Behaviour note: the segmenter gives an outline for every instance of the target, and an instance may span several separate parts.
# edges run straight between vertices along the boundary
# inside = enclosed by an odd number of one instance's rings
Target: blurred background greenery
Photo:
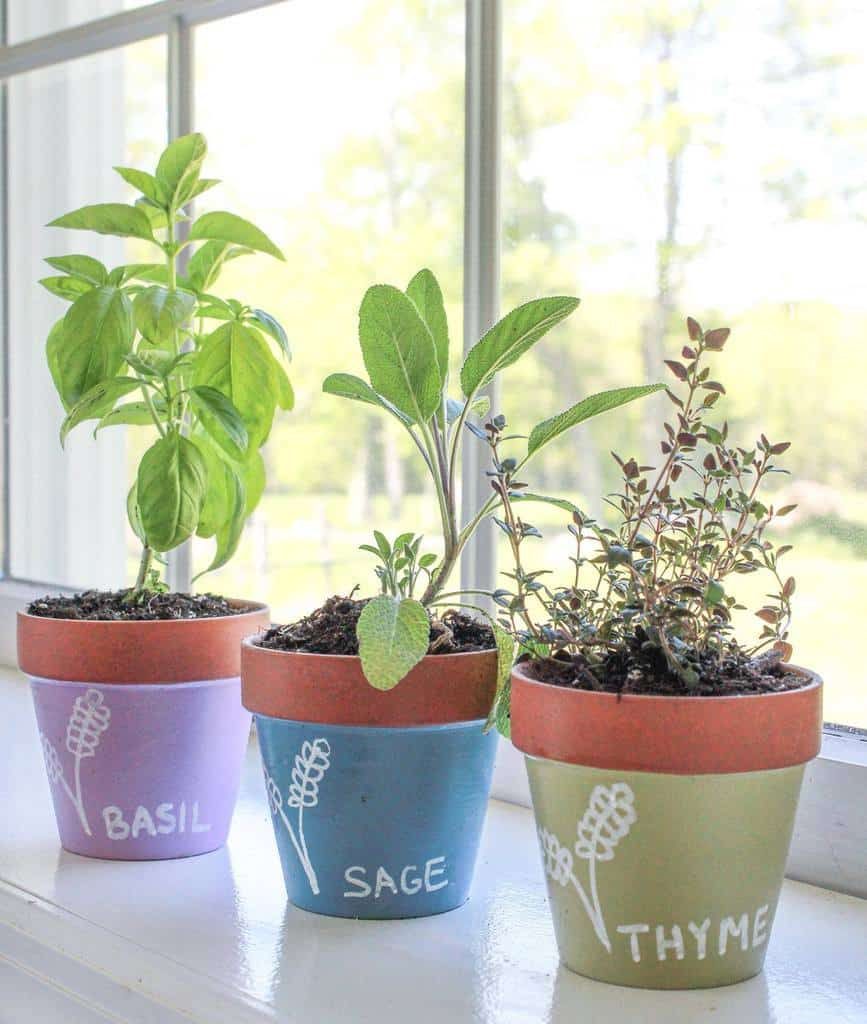
[[[778,489],[800,507],[786,522],[787,568],[796,577],[795,660],[818,670],[828,680],[827,718],[867,727],[867,676],[857,643],[867,604],[867,466],[864,459],[867,302],[865,291],[867,96],[867,7],[831,0],[611,0],[603,4],[518,0],[505,5],[502,308],[541,294],[581,295],[580,311],[504,376],[501,410],[518,433],[595,390],[665,377],[661,359],[680,350],[687,312],[709,327],[729,325],[734,333],[714,372],[730,393],[718,407],[744,445],[762,430],[773,440],[793,442]],[[403,286],[423,264],[438,274],[446,293],[455,353],[461,346],[463,187],[464,12],[460,0],[370,0],[337,7],[301,0],[197,29],[196,127],[207,135],[213,156],[208,170],[228,183],[209,202],[245,213],[266,229],[288,254],[288,265],[239,259],[226,271],[226,287],[279,315],[293,342],[297,409],[279,419],[266,452],[270,485],[233,562],[199,586],[269,601],[278,621],[304,614],[333,592],[373,589],[372,560],[357,550],[375,525],[390,534],[409,528],[436,541],[436,505],[405,438],[375,413],[321,394],[321,380],[331,371],[360,372],[356,311],[366,286],[378,280]],[[546,451],[531,472],[532,488],[566,495],[597,515],[617,478],[610,450],[656,458],[660,404],[645,403],[602,418]],[[562,517],[548,508],[538,514],[538,564],[557,571],[571,552]],[[762,581],[746,578],[744,597],[758,606]],[[196,542],[196,567],[208,564],[209,544]]]

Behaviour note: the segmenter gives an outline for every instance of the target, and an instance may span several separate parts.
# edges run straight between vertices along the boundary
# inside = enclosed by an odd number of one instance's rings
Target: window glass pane
[[[63,29],[139,7],[145,6],[155,0],[35,0],[6,0],[9,43],[13,44],[55,32]]]
[[[295,412],[280,415],[264,452],[269,487],[231,564],[198,584],[224,593],[268,599],[278,619],[311,611],[327,596],[360,583],[367,594],[373,590],[372,557],[358,551],[376,525],[392,536],[404,528],[424,532],[432,550],[438,545],[436,504],[405,434],[375,411],[321,393],[322,380],[332,371],[364,373],[357,342],[357,310],[366,286],[377,281],[403,286],[425,264],[439,276],[447,298],[453,350],[460,350],[461,304],[464,15],[461,0],[414,0],[399,4],[376,0],[350,5],[320,4],[302,0],[197,29],[196,125],[207,135],[212,155],[209,172],[226,183],[203,196],[201,205],[234,210],[252,219],[272,235],[288,256],[285,265],[259,256],[232,261],[221,281],[222,292],[271,311],[285,324],[297,357],[290,368],[297,401]],[[212,542],[200,541],[194,550],[197,571],[211,559]]]
[[[55,272],[42,261],[48,256],[82,253],[94,256],[110,266],[146,259],[144,242],[44,227],[53,218],[88,203],[132,200],[131,190],[111,169],[113,165],[153,166],[166,135],[165,40],[159,39],[12,78],[9,83],[9,254],[10,492],[11,572],[15,577],[76,586],[118,586],[125,580],[126,542],[125,536],[126,444],[124,428],[103,431],[96,442],[85,424],[69,435],[64,453],[57,436],[64,413],[45,364],[44,343],[51,325],[64,314],[69,305],[45,291],[37,281]],[[131,444],[142,445],[144,439],[131,436]]]
[[[721,405],[734,433],[750,443],[762,429],[775,441],[792,441],[786,460],[793,476],[779,478],[777,502],[800,504],[776,535],[796,548],[785,560],[797,583],[793,639],[796,660],[826,677],[826,717],[867,727],[867,670],[852,646],[867,611],[867,511],[864,438],[867,307],[861,255],[867,246],[867,199],[863,171],[867,147],[867,61],[864,54],[867,12],[862,4],[805,0],[797,5],[755,0],[708,4],[704,2],[553,4],[525,0],[509,6],[506,28],[505,91],[504,288],[509,303],[532,293],[578,293],[584,303],[569,323],[512,374],[512,385],[523,387],[525,413],[513,424],[519,432],[585,393],[663,376],[661,357],[679,352],[687,313],[708,326],[730,324],[734,335],[716,365],[731,394]],[[659,410],[649,404],[609,415],[548,450],[529,474],[532,489],[564,489],[596,514],[604,510],[597,498],[618,483],[610,451],[658,456],[647,431]],[[538,561],[562,565],[572,550],[556,518],[539,511],[536,517],[546,536]],[[766,588],[757,577],[744,577],[746,603],[757,609]],[[750,615],[741,625],[750,636],[758,621]]]

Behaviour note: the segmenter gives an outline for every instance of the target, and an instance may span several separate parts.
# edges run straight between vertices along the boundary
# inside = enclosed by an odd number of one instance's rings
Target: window
[[[36,4],[30,0],[9,0],[7,16],[9,43],[19,43],[121,12],[146,5],[154,0],[40,0]]]
[[[867,517],[862,380],[867,366],[863,337],[867,323],[859,255],[867,245],[867,193],[862,170],[867,147],[865,36],[867,12],[859,3],[667,3],[514,4],[505,22],[503,291],[509,302],[528,292],[580,294],[585,302],[556,337],[517,367],[526,398],[514,424],[523,431],[539,410],[565,407],[578,382],[583,393],[665,376],[662,352],[673,358],[682,346],[687,313],[706,326],[730,325],[734,335],[716,364],[732,395],[716,406],[748,444],[764,429],[774,441],[791,441],[774,504],[799,504],[777,531],[780,542],[795,545],[783,563],[798,583],[792,638],[798,662],[819,670],[826,680],[826,719],[867,728],[867,670],[845,639],[857,637],[867,609]],[[609,450],[657,461],[660,399],[599,420],[575,434],[573,445],[551,446],[533,469],[533,487],[570,488],[579,504],[614,487],[617,472]],[[549,566],[570,549],[557,518],[540,512]],[[743,576],[745,604],[760,608],[766,580]],[[747,632],[758,622],[750,613],[740,624]]]
[[[212,173],[230,184],[211,199],[259,222],[287,253],[288,265],[239,260],[225,272],[235,295],[252,295],[286,324],[296,357],[292,372],[298,402],[293,413],[279,417],[264,453],[269,485],[236,557],[206,583],[221,592],[262,597],[280,622],[308,613],[328,595],[369,583],[373,560],[358,547],[371,541],[371,522],[393,537],[412,523],[432,546],[439,543],[436,501],[419,471],[409,440],[397,425],[320,392],[323,379],[332,371],[364,372],[357,343],[358,305],[367,286],[376,280],[405,285],[421,265],[434,267],[446,293],[455,348],[459,349],[461,306],[464,21],[462,0],[399,4],[368,0],[338,9],[322,3],[283,3],[196,29],[195,125],[209,138]],[[210,562],[210,542],[195,542],[193,563],[197,572]]]
[[[353,4],[308,0],[0,0],[2,106],[0,245],[4,399],[0,656],[11,658],[12,610],[36,588],[115,585],[129,573],[134,550],[125,526],[125,494],[136,437],[72,435],[64,454],[56,442],[61,413],[43,364],[42,341],[61,307],[36,285],[44,256],[68,247],[70,237],[42,228],[50,218],[79,204],[127,195],[110,165],[153,160],[167,136],[198,128],[207,134],[226,205],[254,217],[288,253],[288,265],[237,261],[226,284],[257,296],[284,319],[295,351],[296,411],[279,419],[267,450],[269,488],[233,562],[203,584],[240,597],[265,597],[280,620],[308,611],[330,592],[370,580],[368,557],[357,550],[374,519],[393,533],[410,522],[436,542],[436,509],[403,439],[379,418],[319,393],[326,373],[357,368],[356,314],[363,290],[373,279],[403,283],[422,265],[431,265],[445,285],[456,362],[462,335],[472,342],[497,316],[501,276],[504,307],[536,294],[581,294],[584,307],[528,360],[511,369],[507,415],[518,433],[583,393],[658,376],[661,350],[676,344],[683,315],[736,328],[723,368],[733,392],[727,411],[733,427],[793,441],[789,464],[798,483],[780,482],[800,508],[787,524],[800,600],[793,638],[801,658],[826,676],[828,718],[867,727],[867,679],[851,646],[867,604],[867,510],[862,439],[865,306],[859,275],[867,202],[861,172],[867,147],[867,61],[857,47],[867,27],[863,5],[834,0],[574,4],[521,0],[366,0]],[[587,505],[615,481],[607,449],[648,451],[647,407],[631,406],[552,446],[533,468],[533,488],[567,489]],[[494,585],[496,553],[490,530],[465,558],[465,579]],[[564,524],[542,510],[540,560],[555,564],[568,554]],[[170,583],[183,589],[208,558],[207,544],[196,543],[170,560]],[[81,248],[110,259],[136,258],[133,246],[88,235]],[[863,742],[840,736],[826,761],[848,759],[863,780]],[[488,485],[469,445],[463,488],[481,495]],[[844,829],[858,796],[851,784],[832,787]],[[520,776],[505,744],[501,792]]]
[[[63,413],[45,364],[44,341],[52,324],[65,313],[66,304],[45,291],[37,282],[52,273],[43,257],[79,251],[89,253],[112,265],[145,259],[140,243],[83,232],[71,234],[43,226],[64,212],[95,201],[126,200],[126,186],[110,167],[155,160],[166,139],[166,40],[156,38],[18,75],[7,84],[8,156],[7,179],[9,470],[8,570],[12,577],[77,586],[113,586],[124,573],[125,529],[123,506],[126,484],[123,433],[106,431],[95,441],[86,429],[72,434],[63,453],[57,440]]]

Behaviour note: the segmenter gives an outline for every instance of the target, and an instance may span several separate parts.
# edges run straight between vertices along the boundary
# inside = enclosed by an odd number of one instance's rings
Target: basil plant
[[[413,277],[405,291],[386,284],[369,288],[360,306],[359,339],[368,381],[346,373],[331,374],[323,383],[324,392],[375,406],[394,418],[412,439],[433,482],[444,540],[442,557],[420,553],[420,539],[409,532],[390,544],[381,532],[375,531],[376,546],[364,546],[382,563],[375,568],[384,591],[365,605],[357,626],[359,652],[366,677],[375,688],[392,689],[428,651],[430,627],[429,610],[445,603],[462,603],[466,592],[446,592],[446,586],[465,546],[483,519],[494,514],[503,501],[495,489],[465,524],[458,521],[458,496],[461,450],[465,437],[474,435],[487,446],[491,428],[500,431],[506,422],[500,415],[484,426],[490,403],[484,393],[498,375],[530,350],[545,334],[571,314],[580,303],[576,297],[545,297],[518,306],[493,326],[468,352],[459,373],[460,397],[449,397],[449,331],[441,289],[434,275],[425,268]],[[575,425],[658,390],[660,384],[616,389],[591,396],[533,427],[519,458],[510,460],[513,473],[519,471],[549,443]],[[501,658],[501,672],[509,672],[511,643],[493,623]],[[424,583],[419,599],[414,596],[416,586]],[[495,465],[489,475],[494,478],[499,467]]]
[[[283,363],[289,359],[288,339],[279,323],[265,311],[215,294],[216,281],[227,261],[260,252],[283,261],[284,255],[258,227],[230,212],[208,212],[192,220],[191,201],[220,182],[201,175],[207,148],[203,135],[193,133],[173,141],[162,154],[153,173],[121,166],[114,169],[141,194],[134,204],[112,203],[89,205],[60,217],[49,225],[141,240],[153,247],[153,261],[109,268],[87,254],[50,257],[46,261],[59,274],[40,281],[49,291],[72,304],[50,332],[46,347],[48,366],[66,413],[61,430],[61,444],[73,428],[85,421],[96,421],[94,432],[117,426],[145,426],[157,435],[143,456],[127,500],[128,518],[143,548],[133,595],[162,586],[152,561],[195,535],[215,539],[216,547],[209,571],[225,564],[236,550],[244,523],[260,499],[266,479],[260,449],[268,438],[277,408],[291,410],[295,398]]]

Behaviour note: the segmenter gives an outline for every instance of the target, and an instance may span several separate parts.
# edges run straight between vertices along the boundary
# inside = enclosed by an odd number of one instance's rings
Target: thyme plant
[[[752,446],[740,447],[730,439],[728,422],[714,423],[714,407],[726,388],[712,376],[707,357],[722,350],[730,334],[726,327],[705,332],[692,318],[687,320],[689,339],[679,358],[665,361],[677,384],[665,390],[674,412],[663,424],[658,467],[614,455],[622,477],[621,489],[607,500],[618,518],[615,527],[601,525],[568,501],[526,493],[515,462],[500,457],[500,431],[489,425],[488,439],[493,461],[493,488],[504,508],[498,524],[508,538],[513,557],[508,586],[494,593],[501,621],[531,654],[560,658],[574,685],[591,689],[655,689],[664,692],[717,693],[733,678],[763,672],[792,655],[788,637],[795,580],[781,571],[780,560],[791,547],[777,547],[765,536],[769,525],[790,513],[796,506],[765,504],[763,489],[773,474],[786,472],[776,464],[790,443],[770,441],[763,433]],[[553,589],[545,583],[545,573],[526,568],[525,543],[539,533],[522,518],[522,501],[550,501],[569,511],[575,547],[572,584]],[[755,645],[741,646],[733,634],[733,612],[747,610],[736,595],[736,577],[764,571],[771,579],[771,590],[756,614],[763,625]]]
[[[378,572],[384,592],[366,604],[358,623],[359,652],[367,679],[376,687],[389,690],[427,653],[430,629],[429,610],[461,594],[445,590],[459,557],[481,521],[496,509],[501,496],[493,493],[464,524],[459,521],[457,495],[462,447],[466,437],[488,438],[482,422],[491,404],[485,392],[498,374],[512,365],[577,308],[579,299],[565,296],[536,299],[514,309],[493,326],[468,352],[459,373],[460,397],[449,396],[449,331],[441,288],[432,272],[424,268],[413,277],[405,291],[389,285],[375,285],[366,292],[360,308],[359,339],[368,381],[346,373],[331,374],[323,383],[324,392],[375,406],[394,418],[411,438],[434,487],[443,536],[443,551],[440,557],[419,556],[415,538],[408,534],[399,539],[400,554],[385,549],[377,537],[376,555],[384,561]],[[582,421],[658,390],[661,384],[617,389],[592,396],[534,427],[517,467],[523,467],[551,441]],[[421,576],[426,581],[419,600],[412,595]],[[408,574],[408,544],[412,548],[413,570]]]
[[[264,465],[259,450],[269,436],[276,409],[291,409],[295,399],[283,363],[290,356],[285,330],[269,313],[213,291],[226,262],[258,252],[283,260],[283,254],[259,228],[230,212],[208,212],[192,220],[190,207],[195,198],[220,183],[201,174],[207,148],[203,135],[191,134],[173,141],[160,156],[154,173],[127,167],[114,168],[140,195],[133,204],[109,203],[86,206],[53,220],[52,226],[141,239],[154,248],[154,261],[108,268],[88,255],[66,255],[46,259],[59,274],[40,281],[49,291],[72,304],[52,329],[46,343],[47,364],[66,413],[61,430],[61,443],[73,428],[84,421],[96,421],[94,433],[112,426],[149,426],[158,436],[143,456],[127,500],[128,519],[143,548],[131,600],[161,585],[152,561],[195,535],[216,539],[216,550],[208,571],[222,566],[235,552],[244,524],[264,490]]]

